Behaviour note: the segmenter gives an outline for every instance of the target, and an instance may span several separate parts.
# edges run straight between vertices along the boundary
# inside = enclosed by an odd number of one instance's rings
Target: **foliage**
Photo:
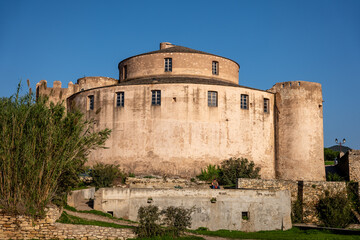
[[[270,231],[248,232],[244,232],[233,230],[224,230],[212,231],[196,230],[190,232],[203,235],[220,237],[228,239],[230,238],[235,239],[255,239],[278,240],[288,240],[292,239],[301,240],[346,240],[359,239],[359,235],[347,235],[335,234],[328,230],[300,230],[299,228],[293,227],[294,228],[284,231],[280,230]]]
[[[139,225],[135,229],[135,233],[140,237],[149,237],[160,236],[164,234],[163,230],[158,223],[159,222],[160,212],[158,207],[156,206],[151,205],[144,207],[140,207],[138,211]]]
[[[301,223],[303,220],[303,207],[302,200],[301,202],[298,198],[292,205],[292,211],[291,215],[292,223]]]
[[[141,238],[127,239],[130,240],[162,240],[171,240],[175,239],[180,240],[205,240],[204,238],[197,236],[183,236],[174,238],[174,236],[170,235],[162,235],[164,236],[148,237]]]
[[[347,226],[353,220],[353,216],[351,210],[351,203],[344,194],[339,193],[332,196],[331,197],[327,192],[325,197],[321,198],[316,206],[317,213],[319,218],[323,223],[327,227],[337,227],[342,228]]]
[[[330,172],[326,174],[326,181],[345,181],[345,179],[336,173],[332,173]]]
[[[180,207],[173,207],[171,206],[161,211],[160,212],[158,206],[150,205],[145,207],[140,207],[138,211],[139,224],[137,228],[136,226],[135,232],[140,238],[144,237],[167,236],[177,237],[186,230],[186,228],[191,226],[191,213],[193,212],[193,208],[187,209]],[[167,229],[161,228],[160,224],[167,226]]]
[[[126,175],[119,170],[119,165],[112,164],[96,163],[92,168],[90,172],[90,176],[92,177],[93,181],[93,185],[97,188],[106,187],[110,187],[112,186],[115,179],[120,178],[121,183],[124,183],[126,179]]]
[[[334,162],[334,161],[337,157],[339,155],[339,151],[333,151],[333,150],[328,148],[324,148],[324,160],[326,161],[330,161]]]
[[[98,132],[93,131],[93,122],[83,120],[83,114],[76,111],[67,113],[61,104],[48,103],[46,99],[42,98],[35,100],[32,94],[19,97],[20,83],[17,92],[12,98],[0,98],[0,204],[6,212],[14,214],[22,214],[36,216],[42,216],[46,205],[57,198],[59,204],[66,194],[79,180],[78,174],[86,161],[90,151],[103,146],[110,133],[108,129]]]
[[[260,168],[255,166],[254,162],[252,161],[249,162],[246,158],[230,158],[230,159],[223,161],[221,164],[219,175],[219,183],[223,185],[232,185],[236,184],[238,178],[260,178]]]
[[[189,209],[187,209],[180,207],[175,207],[171,206],[160,212],[164,215],[164,217],[163,221],[168,228],[168,232],[169,232],[174,236],[178,236],[186,230],[186,228],[191,227],[191,214],[194,210],[193,208]]]
[[[213,181],[211,180],[216,179],[220,176],[219,175],[220,170],[218,166],[209,164],[206,169],[201,169],[201,174],[197,176],[198,179],[204,181]]]
[[[89,220],[85,219],[70,215],[65,212],[63,212],[59,219],[58,218],[57,222],[62,223],[69,224],[86,225],[90,225],[106,227],[119,228],[133,228],[133,226],[122,225],[118,224],[105,222],[94,220]]]

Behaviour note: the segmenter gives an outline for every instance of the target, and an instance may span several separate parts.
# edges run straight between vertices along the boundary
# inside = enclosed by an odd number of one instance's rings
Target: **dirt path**
[[[123,220],[111,219],[107,217],[97,215],[89,213],[85,213],[75,212],[68,210],[64,210],[67,214],[85,219],[89,220],[93,220],[105,222],[112,223],[129,226],[137,226],[137,223],[133,223]]]

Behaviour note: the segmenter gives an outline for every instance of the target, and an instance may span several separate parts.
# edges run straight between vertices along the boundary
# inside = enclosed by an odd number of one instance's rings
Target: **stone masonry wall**
[[[62,211],[56,208],[49,208],[46,217],[42,219],[35,220],[27,216],[10,216],[0,211],[0,239],[73,239],[79,239],[83,240],[94,239],[121,239],[134,238],[135,235],[131,229],[119,229],[94,226],[76,225],[56,223],[55,222],[60,216]]]
[[[318,223],[318,219],[316,215],[316,211],[315,207],[319,200],[321,198],[325,196],[325,192],[329,192],[330,195],[334,194],[339,193],[347,194],[346,182],[336,182],[314,181],[301,181],[279,180],[248,179],[242,178],[238,179],[237,188],[242,189],[282,189],[280,190],[288,189],[290,192],[292,205],[298,200],[302,201],[303,205],[303,221],[307,223]]]
[[[360,180],[360,150],[350,150],[344,155],[343,155],[339,161],[338,165],[336,167],[343,173],[347,180],[359,182]]]

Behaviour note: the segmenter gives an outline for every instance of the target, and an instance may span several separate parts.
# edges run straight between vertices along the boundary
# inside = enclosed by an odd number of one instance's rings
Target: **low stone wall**
[[[127,188],[101,188],[95,194],[94,208],[100,211],[111,212],[117,217],[127,218],[136,222],[138,210],[141,206],[155,205],[162,209],[170,206],[190,208],[194,207],[194,211],[191,216],[192,220],[191,230],[200,227],[206,227],[212,230],[226,229],[230,230],[253,231],[284,229],[291,229],[291,204],[289,190],[264,190],[216,189],[153,189],[145,188],[141,189]]]
[[[62,211],[52,207],[48,209],[45,219],[41,219],[35,220],[28,216],[12,216],[0,212],[0,239],[79,239],[83,240],[92,239],[121,239],[134,238],[135,235],[131,229],[119,229],[94,226],[76,225],[55,223],[61,214]]]
[[[341,158],[336,166],[341,172],[345,177],[347,180],[359,182],[360,180],[360,150],[349,150],[345,155],[341,157]]]
[[[303,221],[307,223],[318,223],[318,219],[316,215],[316,210],[315,206],[319,201],[319,199],[325,196],[325,192],[328,192],[330,195],[338,193],[347,194],[346,182],[336,182],[314,181],[301,181],[279,180],[248,179],[240,178],[237,183],[237,188],[242,189],[279,189],[283,190],[286,189],[290,191],[292,205],[298,200],[303,203]]]
[[[91,187],[91,188],[84,189],[71,191],[68,195],[67,198],[67,204],[70,206],[77,208],[82,204],[88,200],[93,199],[94,199],[95,189],[95,187]]]

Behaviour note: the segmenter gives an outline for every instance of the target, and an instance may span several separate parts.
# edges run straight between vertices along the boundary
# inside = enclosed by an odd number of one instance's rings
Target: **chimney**
[[[176,46],[168,42],[161,42],[160,45],[160,50],[163,49],[169,48],[172,47]]]

